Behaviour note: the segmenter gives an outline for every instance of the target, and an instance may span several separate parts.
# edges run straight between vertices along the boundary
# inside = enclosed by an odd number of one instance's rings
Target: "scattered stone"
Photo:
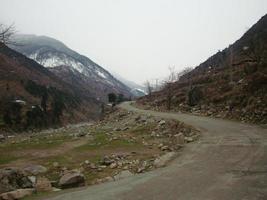
[[[36,179],[36,176],[28,176],[28,179],[33,183],[31,184],[35,185],[37,177]]]
[[[163,146],[159,149],[161,149],[161,151],[170,151],[171,150],[169,146]]]
[[[94,163],[90,163],[90,166],[88,166],[92,169],[97,169],[97,167]]]
[[[162,126],[166,124],[166,121],[165,120],[161,120],[158,124],[160,126]]]
[[[184,138],[185,142],[189,143],[194,141],[195,140],[191,137],[186,137]]]
[[[184,133],[180,133],[175,135],[174,136],[176,140],[176,143],[182,145],[185,143],[185,138],[183,134]]]
[[[66,188],[75,187],[84,186],[85,184],[85,180],[84,175],[78,172],[71,171],[67,173],[60,178],[59,182],[59,186],[62,188]]]
[[[133,175],[129,170],[124,170],[118,173],[118,174],[114,176],[114,180],[118,180],[129,177]]]
[[[59,167],[59,163],[57,162],[53,162],[53,167]]]
[[[16,190],[4,193],[1,194],[0,197],[1,200],[16,200],[24,198],[24,197],[32,195],[34,191],[34,189],[18,189]]]
[[[176,155],[176,153],[174,152],[171,152],[167,153],[157,158],[154,162],[154,166],[157,168],[166,166],[167,163],[173,159]]]
[[[32,182],[31,181],[25,174],[23,171],[16,168],[8,168],[0,170],[0,194],[6,192],[12,191],[17,189],[26,188],[32,188],[33,186]]]
[[[38,177],[35,185],[35,188],[37,192],[49,192],[53,190],[52,187],[52,186],[50,182],[47,178],[43,177]]]
[[[36,175],[41,174],[47,172],[47,168],[41,165],[30,165],[26,167],[25,166],[24,171],[30,175]]]
[[[53,192],[57,192],[62,190],[61,189],[54,187],[52,189]]]
[[[84,137],[88,134],[84,132],[78,132],[80,133],[76,133],[75,136],[78,137]]]
[[[116,168],[118,166],[116,162],[115,162],[111,164],[110,167],[112,169]]]
[[[90,161],[89,160],[85,160],[84,162],[86,165],[90,164]]]
[[[6,138],[5,137],[3,134],[0,134],[0,142],[4,142]]]

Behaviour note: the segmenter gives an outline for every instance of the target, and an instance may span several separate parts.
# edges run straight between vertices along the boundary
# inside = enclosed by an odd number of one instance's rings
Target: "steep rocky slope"
[[[100,114],[101,103],[93,98],[92,98],[90,94],[84,93],[81,88],[73,86],[63,81],[58,77],[47,69],[34,61],[19,53],[9,48],[1,43],[0,46],[0,108],[0,128],[12,128],[22,130],[27,128],[42,127],[46,127],[52,125],[56,125],[67,122],[74,122],[98,118]]]
[[[41,64],[59,76],[63,78],[63,80],[68,82],[71,84],[75,84],[76,82],[71,80],[76,80],[82,77],[82,79],[78,81],[83,85],[83,89],[91,94],[95,98],[105,102],[107,101],[107,94],[112,92],[118,94],[120,93],[127,97],[132,95],[129,88],[115,78],[107,71],[87,57],[80,54],[72,50],[65,45],[61,42],[57,40],[45,36],[25,35],[16,35],[13,40],[20,45],[10,47]]]
[[[151,97],[147,97],[139,99],[138,103],[156,109],[165,109],[169,108],[173,110],[177,110],[212,116],[222,117],[257,123],[267,123],[267,15],[265,15],[254,25],[238,40],[227,48],[217,53],[195,68],[195,69],[181,77],[178,81],[167,86],[161,91],[153,93]]]

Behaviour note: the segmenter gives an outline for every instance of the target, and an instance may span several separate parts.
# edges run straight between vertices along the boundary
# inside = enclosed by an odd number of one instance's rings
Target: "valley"
[[[218,12],[209,15],[220,6],[213,2],[193,3],[188,11],[178,12],[186,3],[166,0],[169,5],[155,1],[150,4],[140,3],[127,5],[128,0],[98,5],[98,1],[73,3],[59,0],[45,4],[29,0],[22,3],[14,0],[14,5],[28,5],[15,14],[0,10],[0,18],[6,15],[19,16],[18,31],[14,24],[8,25],[0,20],[0,200],[157,200],[263,200],[267,199],[267,36],[267,12],[255,21],[258,13],[247,7],[244,13],[239,13],[244,3],[240,1],[232,15],[237,17],[232,21],[226,19],[232,7],[217,16]],[[256,15],[248,20],[248,15]],[[198,10],[198,6],[206,12]],[[26,8],[28,12],[20,12]],[[10,1],[4,3],[10,6]]]

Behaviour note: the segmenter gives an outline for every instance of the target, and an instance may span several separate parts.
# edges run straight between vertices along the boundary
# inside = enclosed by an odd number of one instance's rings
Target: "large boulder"
[[[41,165],[30,165],[26,167],[25,166],[24,171],[30,175],[36,175],[41,174],[47,172],[47,168]]]
[[[174,152],[171,152],[167,153],[157,158],[154,162],[154,166],[157,168],[166,166],[166,164],[172,160],[176,155],[176,153]]]
[[[17,189],[19,190],[15,190],[13,191],[0,194],[0,200],[18,200],[24,198],[24,197],[32,195],[34,191],[34,189]]]
[[[84,175],[78,172],[73,171],[69,171],[71,172],[68,172],[61,177],[59,181],[59,186],[62,188],[67,188],[83,186],[85,185],[85,180]]]
[[[33,186],[32,182],[31,181],[25,174],[23,171],[16,168],[7,168],[0,170],[0,194],[6,192],[12,191],[18,189],[28,188],[32,188]]]
[[[53,190],[52,187],[51,183],[47,178],[43,177],[38,177],[35,185],[35,188],[37,192],[49,192]]]

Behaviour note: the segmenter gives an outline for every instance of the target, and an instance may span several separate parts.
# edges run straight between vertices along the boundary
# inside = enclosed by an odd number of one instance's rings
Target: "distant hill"
[[[143,86],[136,83],[132,81],[130,81],[124,78],[120,75],[114,72],[111,72],[113,76],[127,86],[131,89],[131,94],[132,92],[133,96],[138,97],[145,96],[146,94],[145,90],[147,89]]]
[[[47,68],[65,81],[73,85],[78,84],[75,86],[79,87],[82,86],[83,90],[91,94],[94,98],[102,101],[107,103],[107,94],[112,92],[118,94],[123,94],[126,98],[131,96],[131,89],[121,82],[115,78],[106,70],[91,60],[87,57],[80,54],[72,50],[65,45],[61,42],[55,39],[48,37],[44,36],[26,35],[15,35],[14,41],[21,45],[11,46],[10,47],[17,51],[34,60]]]
[[[70,84],[64,81],[46,68],[34,61],[19,53],[0,43],[0,118],[0,129],[5,128],[10,128],[20,130],[24,130],[30,128],[42,128],[67,123],[85,121],[97,119],[101,116],[101,103],[94,98],[89,93],[85,93],[83,89]]]
[[[182,76],[179,80],[160,91],[153,93],[151,97],[146,97],[139,99],[139,103],[155,109],[165,109],[169,107],[172,110],[180,110],[204,115],[228,118],[237,119],[242,121],[258,123],[267,123],[267,15],[265,15],[254,25],[238,40],[227,48],[217,53],[198,66],[190,72]]]

